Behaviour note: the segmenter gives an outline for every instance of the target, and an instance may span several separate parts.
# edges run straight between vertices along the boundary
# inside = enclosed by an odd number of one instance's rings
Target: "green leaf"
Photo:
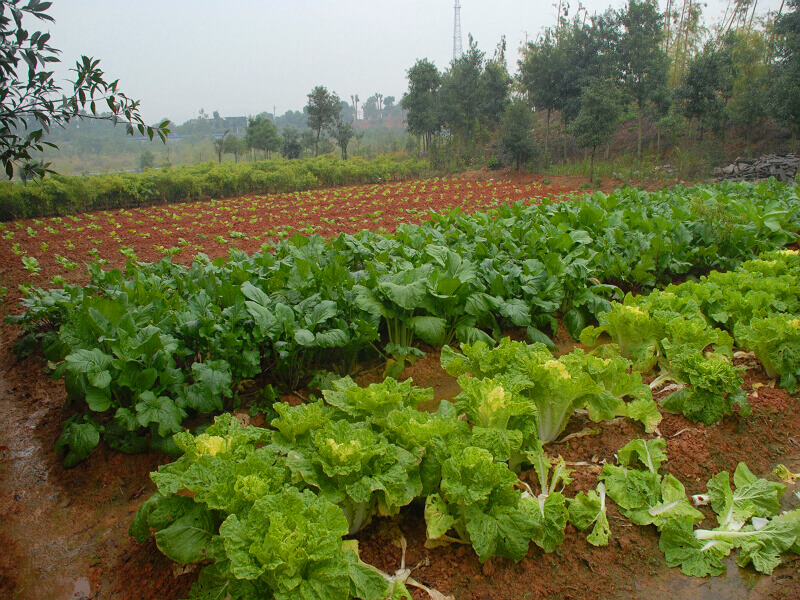
[[[576,308],[573,308],[564,315],[563,322],[566,329],[569,334],[574,340],[578,340],[586,325],[586,320],[582,311]]]
[[[449,514],[446,503],[439,494],[434,494],[426,497],[424,513],[426,525],[427,538],[430,540],[438,539],[445,535],[453,526],[456,520],[453,516]]]
[[[176,562],[186,564],[203,561],[211,557],[210,552],[212,539],[216,532],[217,527],[211,512],[207,507],[201,504],[194,504],[194,506],[170,525],[155,534],[156,544],[163,553]]]
[[[180,426],[183,416],[182,412],[172,399],[164,396],[157,397],[150,391],[139,394],[139,401],[136,405],[137,417],[139,424],[146,427],[151,423],[157,424],[159,435],[163,437],[181,430]]]
[[[418,316],[409,318],[406,322],[407,326],[421,339],[427,343],[436,346],[440,346],[446,333],[446,322],[443,318],[431,316]]]
[[[89,455],[99,443],[102,428],[94,421],[87,417],[83,418],[84,422],[79,424],[77,416],[65,422],[63,432],[56,442],[54,449],[58,452],[67,446],[68,450],[63,462],[66,468],[74,467]]]
[[[610,528],[606,512],[605,501],[605,485],[601,482],[598,486],[597,491],[591,490],[587,493],[579,492],[574,499],[568,500],[569,521],[582,531],[588,529],[591,525],[592,529],[586,540],[594,546],[604,546],[608,545],[610,534]]]

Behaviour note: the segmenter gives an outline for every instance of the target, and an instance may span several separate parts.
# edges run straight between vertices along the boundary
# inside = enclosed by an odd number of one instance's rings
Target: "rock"
[[[739,181],[744,180],[751,181],[773,177],[782,182],[793,182],[798,172],[798,165],[800,165],[800,157],[794,154],[780,155],[771,154],[755,158],[746,158],[740,157],[730,164],[722,167],[714,168],[714,174],[720,182],[726,180]]]

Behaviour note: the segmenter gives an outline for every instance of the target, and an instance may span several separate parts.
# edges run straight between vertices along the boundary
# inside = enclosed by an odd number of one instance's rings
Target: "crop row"
[[[429,170],[428,162],[387,156],[367,160],[356,158],[344,162],[330,154],[319,158],[297,161],[279,159],[252,163],[230,164],[207,163],[148,171],[144,173],[127,173],[87,176],[53,176],[31,183],[0,182],[0,221],[56,215],[65,215],[90,211],[137,207],[161,203],[182,202],[208,198],[230,197],[250,193],[272,193],[314,189],[318,187],[389,181],[421,176]]]
[[[494,343],[509,326],[526,328],[531,341],[548,343],[560,316],[573,337],[612,309],[612,301],[623,297],[619,285],[650,287],[679,275],[732,268],[740,262],[797,239],[799,201],[794,190],[773,182],[756,185],[722,185],[648,193],[628,189],[609,195],[597,194],[580,203],[504,206],[486,213],[439,215],[424,224],[400,226],[394,236],[364,231],[330,240],[296,235],[250,256],[234,250],[227,260],[198,256],[189,268],[165,260],[151,264],[129,263],[125,273],[91,264],[91,284],[52,290],[31,289],[23,302],[26,313],[10,320],[23,324],[28,332],[18,347],[28,352],[40,344],[77,407],[76,415],[65,427],[66,464],[75,464],[87,455],[103,435],[109,444],[123,451],[139,451],[148,445],[168,449],[188,414],[220,411],[242,403],[243,390],[260,388],[269,400],[273,383],[287,390],[305,384],[317,370],[347,375],[355,361],[382,354],[388,360],[387,375],[397,375],[419,352],[417,341],[440,347],[453,341]]]
[[[565,188],[500,181],[469,181],[433,178],[428,179],[251,196],[107,211],[0,224],[0,235],[11,253],[16,256],[32,279],[38,279],[45,274],[56,277],[56,286],[82,272],[79,265],[90,259],[123,266],[126,258],[149,260],[175,256],[183,260],[201,251],[215,257],[233,248],[256,251],[264,241],[284,239],[297,232],[307,235],[317,233],[327,238],[346,232],[382,228],[392,232],[398,224],[423,221],[432,209],[443,211],[458,207],[465,212],[544,196],[562,198]],[[12,267],[16,261],[8,254]]]
[[[347,377],[334,383],[318,401],[293,407],[277,402],[271,429],[243,426],[228,413],[200,434],[180,433],[174,437],[184,455],[150,475],[158,490],[142,504],[129,530],[141,542],[153,535],[161,552],[178,563],[204,565],[189,598],[227,597],[232,599],[313,597],[331,600],[409,598],[408,586],[420,587],[436,600],[445,596],[415,581],[404,565],[394,574],[384,573],[360,560],[357,541],[342,541],[365,527],[373,517],[395,516],[413,502],[423,503],[428,544],[470,544],[482,563],[494,556],[520,561],[533,545],[552,553],[564,542],[567,522],[586,532],[589,544],[606,547],[613,536],[607,512],[609,497],[633,524],[657,528],[667,563],[692,576],[718,575],[726,571],[725,559],[738,547],[737,563],[770,574],[788,551],[800,554],[800,509],[779,515],[785,485],[757,477],[741,462],[731,478],[728,472],[717,473],[707,484],[708,494],[688,499],[682,481],[660,470],[667,458],[664,439],[634,440],[618,450],[616,464],[605,463],[597,487],[568,498],[562,492],[573,474],[562,458],[553,461],[544,451],[536,432],[547,419],[547,406],[562,401],[549,395],[553,388],[579,390],[595,410],[620,397],[650,392],[637,373],[626,373],[628,360],[588,357],[578,350],[567,360],[554,360],[541,343],[531,346],[505,339],[497,349],[464,345],[464,356],[451,351],[447,369],[471,374],[458,378],[463,388],[453,403],[443,400],[435,413],[417,410],[419,403],[432,399],[432,392],[390,379],[361,389]],[[694,529],[705,517],[695,506],[711,504],[718,524],[714,529]]]

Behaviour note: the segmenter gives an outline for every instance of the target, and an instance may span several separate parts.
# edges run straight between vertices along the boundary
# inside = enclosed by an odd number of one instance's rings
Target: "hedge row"
[[[397,156],[383,156],[370,160],[358,158],[342,160],[331,154],[312,159],[298,160],[280,159],[238,164],[209,162],[196,165],[150,170],[143,173],[122,173],[88,176],[66,176],[54,175],[33,183],[0,182],[0,221],[17,219],[71,214],[96,210],[137,207],[155,204],[227,197],[250,193],[281,193],[324,187],[389,181],[421,176],[429,172],[428,162]]]

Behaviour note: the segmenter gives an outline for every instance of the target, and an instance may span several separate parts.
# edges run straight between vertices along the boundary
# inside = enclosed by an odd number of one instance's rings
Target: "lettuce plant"
[[[693,421],[698,421],[708,425],[718,422],[723,416],[731,414],[733,404],[739,405],[741,416],[747,417],[751,412],[746,393],[742,388],[742,381],[739,373],[742,369],[733,366],[728,357],[715,353],[704,354],[695,348],[680,346],[664,341],[665,356],[661,363],[662,367],[661,375],[650,384],[654,389],[669,379],[683,386],[662,400],[661,404],[664,409],[673,412],[680,412]]]
[[[272,423],[280,432],[273,442],[272,448],[286,457],[286,464],[292,472],[292,482],[312,488],[342,509],[348,520],[350,533],[355,533],[368,523],[373,515],[391,516],[422,493],[419,469],[420,457],[388,441],[385,436],[371,429],[367,423],[333,419],[334,411],[323,411],[317,402],[317,408],[314,404],[284,409],[276,404],[280,417]],[[327,412],[327,418],[323,417],[312,427],[305,429],[292,428],[292,424],[304,421],[307,409],[315,419]]]
[[[587,493],[579,492],[574,499],[568,499],[569,521],[579,529],[583,531],[592,528],[587,537],[587,541],[594,546],[607,546],[610,538],[610,528],[606,508],[606,489],[604,483],[600,482],[595,490],[591,490]]]
[[[714,529],[693,529],[693,523],[685,517],[670,520],[662,530],[659,544],[670,566],[680,566],[685,574],[694,576],[719,575],[726,571],[726,566],[722,561],[736,548],[740,548],[736,562],[742,566],[752,563],[759,572],[770,573],[781,561],[780,554],[788,550],[800,553],[800,509],[779,516],[780,501],[786,487],[782,484],[756,478],[744,463],[738,463],[733,479],[736,489],[731,489],[729,473],[725,472],[718,473],[707,483],[708,495],[697,497],[698,503],[710,503],[717,517],[718,526]]]
[[[777,314],[773,316],[754,319],[748,322],[737,323],[734,328],[734,333],[738,345],[744,349],[753,351],[763,366],[768,376],[773,379],[780,379],[780,385],[792,394],[800,388],[800,318],[796,315]]]
[[[426,497],[425,514],[428,540],[457,541],[471,544],[482,563],[492,556],[500,556],[520,561],[527,553],[530,541],[542,537],[538,506],[533,498],[524,496],[515,486],[517,481],[516,475],[504,464],[495,462],[491,453],[486,448],[466,447],[443,463],[442,472],[441,492]],[[447,534],[451,529],[455,532],[455,539]]]
[[[693,522],[700,522],[704,516],[691,505],[686,495],[684,485],[669,473],[663,478],[659,472],[661,464],[668,458],[665,453],[666,443],[661,437],[650,440],[635,439],[619,450],[617,454],[618,465],[605,464],[599,478],[604,484],[608,494],[618,506],[621,513],[638,525],[655,525],[660,529],[671,520],[679,517],[686,518]],[[633,468],[644,465],[644,469]]]

